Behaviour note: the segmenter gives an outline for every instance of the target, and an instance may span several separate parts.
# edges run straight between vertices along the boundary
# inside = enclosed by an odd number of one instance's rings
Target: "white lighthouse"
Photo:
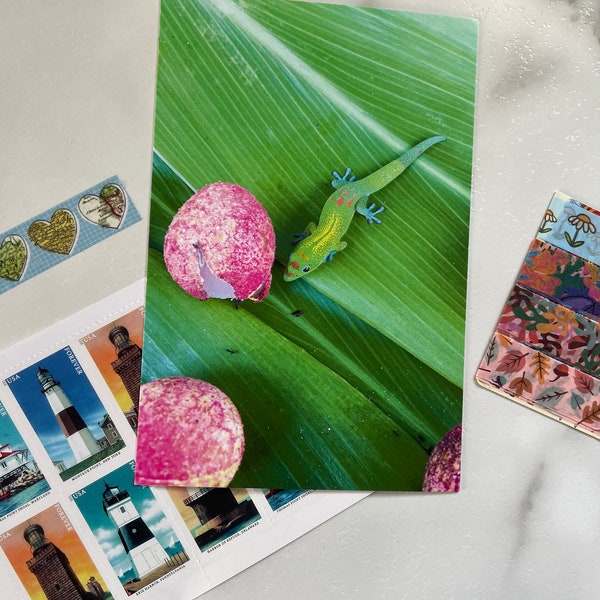
[[[163,565],[169,559],[167,554],[138,512],[130,497],[129,493],[125,490],[121,490],[117,487],[111,487],[105,483],[105,490],[103,494],[103,509],[118,530],[118,534],[126,552],[130,557],[137,575],[140,579],[156,568]]]
[[[41,391],[45,396],[64,434],[78,463],[99,452],[101,448],[98,442],[93,436],[79,413],[61,387],[60,382],[56,381],[48,370],[38,366],[37,377],[41,387]]]

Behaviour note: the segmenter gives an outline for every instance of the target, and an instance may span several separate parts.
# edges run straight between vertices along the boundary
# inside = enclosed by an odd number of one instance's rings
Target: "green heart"
[[[28,251],[24,239],[17,235],[7,235],[0,246],[0,278],[8,279],[14,281],[21,279],[26,267],[28,256]]]

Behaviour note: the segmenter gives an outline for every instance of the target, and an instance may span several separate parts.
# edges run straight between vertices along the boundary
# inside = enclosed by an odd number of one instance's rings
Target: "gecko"
[[[383,206],[376,209],[374,203],[367,205],[369,196],[384,187],[398,176],[421,154],[433,145],[446,139],[444,136],[433,136],[421,142],[394,160],[363,179],[356,181],[349,168],[342,176],[333,171],[332,185],[336,191],[330,195],[324,205],[318,223],[310,222],[302,234],[296,234],[293,243],[297,245],[290,254],[284,273],[284,281],[293,281],[312,272],[322,264],[331,261],[334,254],[346,248],[347,244],[342,239],[349,227],[355,212],[363,215],[369,224],[382,222],[377,216],[384,210]]]

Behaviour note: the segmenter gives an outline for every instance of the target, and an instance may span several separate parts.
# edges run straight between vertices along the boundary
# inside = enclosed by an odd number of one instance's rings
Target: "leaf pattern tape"
[[[600,438],[600,379],[564,363],[507,336],[497,331],[494,334],[476,374],[476,379],[479,384],[500,394],[508,397],[595,437]]]
[[[600,212],[559,192],[555,192],[541,222],[536,238],[532,241],[509,298],[500,317],[490,343],[477,370],[476,379],[480,385],[600,439],[600,244]]]

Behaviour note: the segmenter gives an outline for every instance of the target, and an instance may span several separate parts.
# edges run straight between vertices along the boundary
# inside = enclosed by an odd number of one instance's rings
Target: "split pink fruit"
[[[182,377],[169,377],[152,381],[141,386],[140,392],[139,417],[135,484],[192,487],[227,487],[241,464],[244,448],[243,424],[234,403],[221,390],[204,381]]]
[[[223,298],[258,301],[267,296],[271,282],[271,268],[274,260],[275,246],[275,237],[272,224],[267,212],[260,202],[247,190],[235,184],[218,182],[206,186],[194,194],[179,210],[173,219],[167,231],[164,244],[164,257],[167,268],[173,279],[189,294],[203,300],[210,298]]]
[[[459,425],[449,431],[435,447],[428,460],[426,467],[423,485],[423,491],[432,492],[458,492],[460,488],[461,468],[461,458],[462,426]]]

